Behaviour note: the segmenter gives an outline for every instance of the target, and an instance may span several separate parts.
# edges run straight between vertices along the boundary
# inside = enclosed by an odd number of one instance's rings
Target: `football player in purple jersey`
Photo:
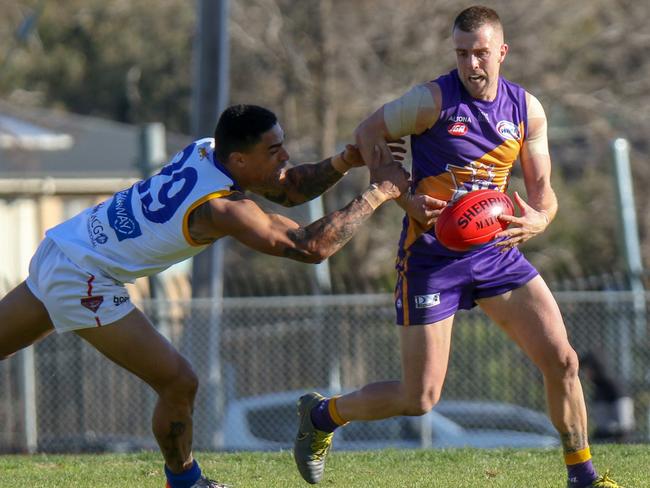
[[[454,315],[460,309],[468,309],[478,305],[523,351],[543,374],[549,414],[561,437],[568,474],[568,488],[614,488],[619,486],[607,476],[599,476],[592,464],[587,435],[587,413],[578,371],[578,357],[570,344],[558,305],[543,279],[516,247],[545,230],[556,214],[558,204],[550,182],[551,162],[548,149],[546,116],[539,100],[519,86],[498,75],[509,50],[498,13],[488,7],[474,6],[461,11],[451,29],[458,67],[449,73],[416,86],[401,97],[382,106],[359,125],[356,131],[357,144],[366,159],[376,145],[388,154],[387,141],[410,135],[413,161],[411,191],[398,201],[407,212],[398,251],[395,304],[401,340],[402,380],[376,382],[341,397],[325,398],[313,392],[299,399],[300,423],[294,449],[295,461],[304,480],[315,484],[322,479],[325,461],[335,429],[349,421],[382,419],[402,415],[424,415],[439,401],[448,365]],[[439,244],[434,233],[434,222],[446,204],[471,191],[488,188],[505,192],[515,160],[520,159],[528,201],[514,193],[521,216],[501,216],[511,227],[497,235],[497,241],[466,252],[454,252]]]

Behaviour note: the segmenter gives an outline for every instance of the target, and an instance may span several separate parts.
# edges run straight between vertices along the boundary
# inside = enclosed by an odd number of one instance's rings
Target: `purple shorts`
[[[451,316],[459,309],[470,309],[474,307],[477,299],[500,295],[520,287],[538,275],[537,271],[525,258],[517,248],[504,252],[498,246],[490,245],[470,253],[456,256],[449,256],[426,253],[412,253],[408,250],[397,263],[398,276],[395,293],[395,303],[398,325],[421,325],[434,323]]]

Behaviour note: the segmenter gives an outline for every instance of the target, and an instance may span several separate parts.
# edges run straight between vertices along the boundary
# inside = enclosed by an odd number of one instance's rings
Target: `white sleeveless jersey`
[[[110,198],[47,231],[46,236],[52,239],[67,257],[77,265],[89,271],[96,270],[119,282],[132,282],[137,278],[159,272],[202,251],[206,246],[194,242],[189,233],[188,220],[191,211],[208,200],[224,196],[240,190],[227,171],[215,158],[213,138],[205,138],[194,142],[180,152],[157,174],[115,194]]]

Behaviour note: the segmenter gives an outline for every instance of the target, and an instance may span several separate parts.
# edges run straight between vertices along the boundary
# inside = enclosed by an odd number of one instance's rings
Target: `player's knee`
[[[544,372],[545,376],[552,376],[559,380],[570,380],[578,376],[579,362],[577,354],[574,349],[570,347],[566,347],[555,355],[549,357]]]
[[[419,395],[412,396],[408,398],[405,407],[404,415],[413,416],[419,416],[427,414],[438,402],[440,398],[440,391],[436,389],[424,392]]]
[[[192,368],[187,368],[189,369],[185,370],[178,380],[178,388],[183,394],[185,396],[193,401],[196,395],[199,385],[199,381],[198,377]]]
[[[567,352],[563,356],[561,362],[562,368],[564,372],[564,376],[573,378],[578,376],[579,364],[579,360],[577,354],[573,348],[569,348]]]
[[[161,388],[159,390],[160,396],[166,400],[173,403],[186,403],[193,404],[199,384],[198,377],[189,364],[184,364],[178,371],[176,375]]]

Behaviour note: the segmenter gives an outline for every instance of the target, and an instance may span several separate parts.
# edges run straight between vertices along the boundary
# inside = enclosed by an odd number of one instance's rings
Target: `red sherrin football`
[[[514,215],[514,207],[510,198],[504,193],[494,190],[476,190],[468,193],[455,202],[444,208],[435,224],[435,234],[440,243],[449,249],[456,251],[466,251],[490,241],[499,232],[507,228],[508,224],[496,218],[501,214]]]

